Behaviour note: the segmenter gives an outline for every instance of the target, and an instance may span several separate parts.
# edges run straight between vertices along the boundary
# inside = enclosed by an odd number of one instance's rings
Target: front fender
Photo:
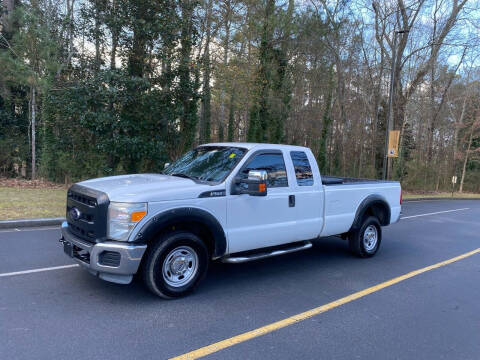
[[[211,214],[207,211],[191,207],[185,207],[181,208],[171,209],[159,213],[150,218],[142,227],[135,237],[133,242],[140,243],[147,243],[163,230],[178,223],[187,222],[195,222],[207,227],[213,238],[213,257],[218,258],[226,254],[227,244],[225,233],[219,221]]]

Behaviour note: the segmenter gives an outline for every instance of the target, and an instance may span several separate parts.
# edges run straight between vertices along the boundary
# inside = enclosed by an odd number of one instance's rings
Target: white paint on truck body
[[[357,210],[364,199],[371,195],[376,195],[384,199],[390,208],[391,213],[390,224],[398,221],[401,209],[400,200],[401,187],[398,182],[363,182],[323,186],[317,163],[311,151],[305,147],[271,144],[233,143],[215,143],[201,146],[233,146],[247,149],[247,153],[221,184],[212,184],[198,183],[189,179],[157,174],[141,174],[117,176],[83,181],[81,185],[105,192],[111,201],[126,202],[148,202],[148,213],[137,225],[129,237],[129,241],[133,241],[144,224],[153,217],[169,210],[186,207],[204,210],[217,219],[224,231],[227,241],[227,254],[283,244],[348,232],[353,223]],[[231,195],[232,182],[242,167],[258,150],[282,151],[287,173],[288,187],[267,188],[268,196]],[[306,154],[312,170],[313,178],[313,186],[298,186],[292,159],[290,155],[291,151],[300,151]],[[200,198],[199,195],[206,191],[216,191],[225,190],[226,196]],[[295,206],[289,206],[289,198],[292,194],[295,198]]]
[[[332,185],[324,186],[325,192],[325,226],[320,235],[327,236],[339,234],[347,232],[352,225],[358,208],[362,201],[370,195],[378,195],[386,200],[390,206],[391,212],[391,223],[397,222],[400,215],[401,207],[399,202],[400,196],[400,187],[398,183],[392,182],[367,183]]]

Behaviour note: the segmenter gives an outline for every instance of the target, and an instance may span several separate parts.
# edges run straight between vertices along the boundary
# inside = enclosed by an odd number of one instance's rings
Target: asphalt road
[[[410,201],[403,206],[403,221],[384,229],[383,243],[379,253],[372,259],[358,259],[349,254],[346,242],[338,238],[321,239],[315,242],[312,250],[245,264],[213,264],[206,279],[195,293],[186,298],[170,301],[158,299],[136,282],[127,286],[105,283],[77,267],[31,273],[11,274],[16,272],[73,264],[61,251],[58,229],[31,229],[19,231],[0,231],[0,359],[164,359],[182,354],[284,319],[410,272],[480,248],[480,201]],[[480,359],[480,253],[424,273],[340,306],[308,319],[208,355],[206,359],[433,359]]]

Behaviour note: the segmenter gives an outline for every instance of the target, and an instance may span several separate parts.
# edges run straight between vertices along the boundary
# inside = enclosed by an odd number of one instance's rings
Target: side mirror
[[[164,164],[164,169],[165,169],[171,164],[167,162],[167,163]]]
[[[268,175],[266,170],[250,170],[247,179],[236,178],[235,181],[234,194],[247,194],[253,196],[267,196],[267,183]]]

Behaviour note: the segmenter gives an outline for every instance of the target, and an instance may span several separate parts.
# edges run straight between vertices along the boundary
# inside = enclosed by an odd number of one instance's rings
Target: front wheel
[[[208,265],[208,251],[202,240],[194,234],[186,231],[167,234],[158,240],[150,251],[147,252],[142,271],[144,283],[155,294],[164,298],[172,298],[184,296],[192,291],[204,277],[207,271]]]
[[[370,257],[374,256],[379,249],[382,237],[382,232],[380,223],[376,217],[370,216],[365,219],[361,226],[358,230],[354,230],[350,232],[348,237],[349,241],[349,246],[352,252],[358,256],[363,257]]]

